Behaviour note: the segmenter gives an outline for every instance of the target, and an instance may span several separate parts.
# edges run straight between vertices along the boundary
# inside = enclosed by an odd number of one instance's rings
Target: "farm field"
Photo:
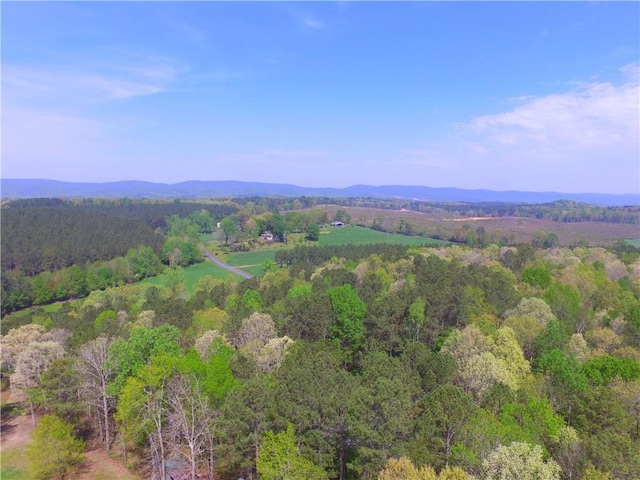
[[[640,225],[636,224],[589,222],[571,223],[532,218],[516,217],[465,217],[452,212],[436,211],[428,213],[405,210],[397,210],[363,207],[355,207],[331,205],[318,205],[313,209],[325,211],[331,219],[339,209],[345,210],[356,224],[370,228],[374,223],[378,223],[384,230],[395,231],[403,220],[411,226],[414,232],[421,233],[427,237],[450,238],[458,231],[465,229],[474,230],[482,226],[489,235],[493,234],[498,238],[511,235],[514,242],[531,243],[535,232],[540,231],[556,234],[561,245],[587,245],[596,246],[610,244],[622,239],[640,239]],[[308,211],[302,208],[301,212]]]
[[[421,237],[386,233],[359,226],[348,226],[344,227],[326,227],[321,230],[318,242],[306,242],[302,234],[291,235],[288,245],[276,244],[272,248],[246,252],[232,253],[221,257],[226,263],[257,276],[263,273],[263,265],[266,260],[275,260],[275,252],[284,248],[292,248],[298,245],[319,246],[327,246],[351,244],[358,245],[375,244],[379,243],[388,244],[396,244],[410,246],[432,246],[449,244],[447,242]]]
[[[356,245],[375,244],[379,243],[388,244],[396,244],[410,246],[427,246],[447,245],[449,242],[422,237],[396,234],[391,234],[358,226],[347,226],[345,227],[329,227],[321,230],[318,244],[321,246],[350,244]]]
[[[222,258],[225,262],[246,272],[256,276],[262,275],[264,272],[263,263],[268,260],[274,261],[276,251],[280,249],[268,249],[266,250],[260,250],[249,252],[232,253]],[[287,248],[284,245],[283,248]]]

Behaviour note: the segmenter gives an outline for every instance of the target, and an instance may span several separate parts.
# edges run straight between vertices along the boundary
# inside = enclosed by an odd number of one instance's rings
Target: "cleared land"
[[[592,222],[569,223],[518,217],[465,217],[452,212],[438,211],[427,213],[404,210],[393,210],[362,207],[344,207],[333,205],[321,205],[313,207],[327,212],[328,217],[332,218],[339,209],[345,210],[356,224],[371,227],[376,221],[384,230],[397,231],[402,220],[410,224],[414,232],[419,232],[428,237],[450,238],[460,229],[468,228],[472,230],[483,227],[488,234],[493,234],[498,238],[514,233],[516,242],[530,243],[536,231],[543,231],[556,234],[561,245],[576,245],[585,244],[595,246],[609,244],[621,239],[640,239],[640,225]]]

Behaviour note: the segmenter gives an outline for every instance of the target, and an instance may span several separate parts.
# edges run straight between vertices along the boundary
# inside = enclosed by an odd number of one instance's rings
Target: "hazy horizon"
[[[342,188],[357,185],[392,185],[536,192],[640,194],[640,113],[639,72],[640,4],[632,2],[228,2],[2,2],[2,178],[52,180],[89,183],[137,181],[172,184],[195,180],[275,183],[314,188]]]

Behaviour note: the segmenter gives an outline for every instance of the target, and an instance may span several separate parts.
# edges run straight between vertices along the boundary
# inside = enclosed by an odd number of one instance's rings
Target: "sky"
[[[398,185],[576,193],[640,193],[640,2],[171,2],[1,2],[1,178],[35,178],[79,182],[139,180],[172,184],[189,180],[230,180],[293,184],[308,187],[344,187],[357,184]]]

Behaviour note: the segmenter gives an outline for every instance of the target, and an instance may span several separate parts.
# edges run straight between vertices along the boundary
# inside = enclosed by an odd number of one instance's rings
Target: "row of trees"
[[[463,202],[429,202],[414,200],[391,198],[372,198],[356,197],[342,198],[324,197],[270,198],[266,200],[260,197],[244,198],[234,200],[240,204],[247,202],[266,206],[268,210],[278,210],[285,211],[307,209],[322,205],[337,205],[345,207],[358,207],[393,210],[407,210],[428,213],[440,213],[445,212],[456,215],[470,217],[484,216],[534,218],[568,223],[587,222],[620,223],[640,224],[640,206],[603,206],[565,200],[556,201],[543,204],[520,203],[480,202],[467,203]]]
[[[150,246],[139,246],[128,251],[125,257],[117,257],[108,261],[90,262],[83,266],[75,265],[52,272],[48,271],[41,272],[34,276],[27,276],[20,270],[3,271],[1,281],[1,310],[3,315],[21,309],[34,305],[43,305],[51,302],[85,297],[89,292],[119,286],[153,276],[161,274],[165,268],[160,259]]]

